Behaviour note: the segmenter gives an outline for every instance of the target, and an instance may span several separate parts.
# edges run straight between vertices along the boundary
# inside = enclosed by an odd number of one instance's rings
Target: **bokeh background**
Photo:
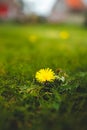
[[[14,21],[22,23],[39,22],[59,23],[75,23],[79,24],[85,22],[86,22],[87,10],[87,1],[85,0],[52,0],[45,1],[41,0],[0,0],[0,21]]]
[[[87,0],[0,0],[0,130],[48,130],[87,130],[87,122],[86,124],[87,116]],[[50,86],[46,89],[48,90],[40,91],[41,85],[39,84],[35,84],[35,75],[37,71],[44,68],[51,68],[56,74],[59,70],[67,75],[67,82],[63,85],[56,85],[56,87]],[[47,91],[50,89],[51,92]]]

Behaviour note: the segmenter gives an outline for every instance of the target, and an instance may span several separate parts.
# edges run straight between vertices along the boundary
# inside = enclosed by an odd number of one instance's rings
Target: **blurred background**
[[[0,0],[0,130],[87,130],[87,67],[87,0]],[[49,88],[53,87],[52,88],[52,94],[47,88],[46,92],[44,91],[39,91],[38,87],[42,87],[35,83],[35,75],[37,71],[44,68],[50,68],[57,73],[62,72],[67,75],[66,77],[67,79],[63,86],[61,86],[61,82],[59,82],[60,85],[56,86],[52,84]],[[29,88],[35,88],[31,91],[29,91]]]
[[[24,23],[32,23],[41,22],[58,23],[70,23],[83,24],[81,23],[87,24],[87,0],[0,0],[0,22],[15,21],[15,22]]]

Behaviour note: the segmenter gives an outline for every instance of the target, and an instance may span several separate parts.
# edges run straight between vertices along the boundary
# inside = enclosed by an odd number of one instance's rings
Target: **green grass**
[[[87,49],[87,30],[80,26],[68,25],[27,25],[19,25],[21,26],[15,25],[6,24],[1,24],[0,27],[0,130],[29,130],[27,129],[36,130],[66,130],[64,129],[71,130],[86,130],[87,128],[86,122],[87,112],[86,113],[87,107]],[[56,71],[59,67],[68,74],[67,84],[64,86],[56,84],[56,86],[51,88],[48,87],[49,91],[46,90],[40,91],[42,86],[34,82],[35,77],[35,73],[42,68],[50,68]],[[69,33],[69,38],[65,40],[59,37],[61,31],[65,31]],[[36,37],[36,41],[32,43],[29,39],[31,35]],[[32,93],[28,93],[30,88],[33,88]]]

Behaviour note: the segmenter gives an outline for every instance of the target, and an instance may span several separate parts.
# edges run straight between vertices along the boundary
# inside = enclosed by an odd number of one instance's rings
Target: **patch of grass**
[[[80,26],[60,25],[20,25],[21,26],[16,25],[2,24],[0,27],[0,130],[25,130],[29,129],[34,130],[56,130],[61,129],[59,130],[71,129],[78,130],[76,129],[82,130],[87,130],[86,120],[87,112],[86,113],[87,107],[87,75],[87,30],[86,30]],[[56,72],[60,68],[65,71],[68,75],[67,81],[64,85],[60,85],[56,84],[55,87],[52,85],[47,87],[47,88],[42,85],[38,84],[34,82],[35,77],[35,73],[40,69],[45,68],[49,68],[48,67],[52,69]],[[60,37],[60,33],[65,31],[69,34],[68,38],[64,39]],[[32,37],[33,40],[29,39]]]

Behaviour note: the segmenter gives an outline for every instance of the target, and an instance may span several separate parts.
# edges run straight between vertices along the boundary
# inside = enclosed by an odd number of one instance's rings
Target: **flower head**
[[[29,41],[32,42],[36,42],[37,40],[37,36],[35,35],[30,35],[29,37]]]
[[[37,81],[42,83],[47,81],[52,82],[55,80],[55,74],[52,70],[52,69],[47,68],[45,69],[40,69],[37,73],[36,71],[36,76],[35,77]]]
[[[64,39],[68,39],[69,37],[69,33],[65,31],[62,31],[60,34],[60,38]]]

